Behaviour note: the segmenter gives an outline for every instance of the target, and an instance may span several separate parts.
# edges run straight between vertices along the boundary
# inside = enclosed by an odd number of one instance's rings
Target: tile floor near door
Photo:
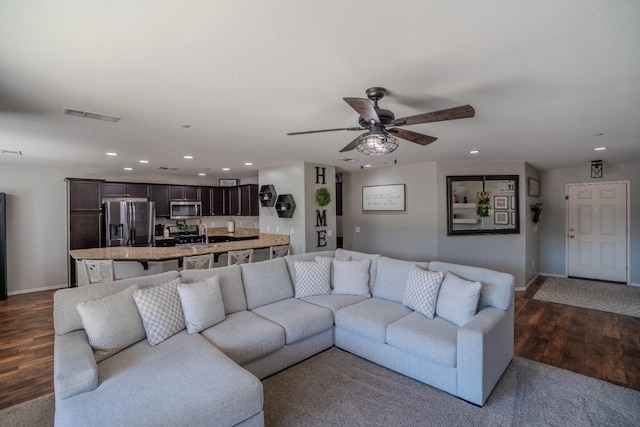
[[[576,372],[640,391],[640,318],[626,316],[535,300],[531,299],[546,278],[541,277],[525,291],[516,293],[515,314],[515,355],[527,358]],[[0,301],[0,409],[53,392],[53,290],[9,297],[7,301]]]

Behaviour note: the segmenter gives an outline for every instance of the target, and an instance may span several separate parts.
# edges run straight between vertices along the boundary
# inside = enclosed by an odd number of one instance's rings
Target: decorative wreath
[[[323,207],[329,204],[331,200],[331,196],[329,192],[326,187],[320,187],[316,192],[316,200],[319,205]]]

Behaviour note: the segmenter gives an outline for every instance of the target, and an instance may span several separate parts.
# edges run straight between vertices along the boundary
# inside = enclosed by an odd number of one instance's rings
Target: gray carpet
[[[532,299],[609,312],[636,317],[640,317],[640,287],[579,279],[548,277]]]
[[[640,393],[554,367],[516,357],[508,368],[484,407],[480,408],[431,387],[398,374],[334,347],[293,367],[264,380],[266,426],[452,426],[456,425],[481,426],[640,426]],[[47,427],[53,424],[53,395],[48,395],[0,411],[0,427]]]

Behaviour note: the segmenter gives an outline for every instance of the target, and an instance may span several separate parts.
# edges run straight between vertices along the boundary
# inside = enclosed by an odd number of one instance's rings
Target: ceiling
[[[359,169],[362,164],[405,164],[432,161],[527,161],[539,169],[577,167],[601,158],[606,163],[640,161],[640,4],[637,0],[493,1],[249,1],[111,1],[107,2],[14,0],[0,2],[0,150],[20,150],[23,156],[0,155],[0,164],[35,165],[88,168],[107,175],[139,176],[154,173],[191,177],[202,171],[210,178],[255,176],[260,169],[302,161],[334,165],[345,170]],[[402,140],[396,153],[380,157],[364,157],[356,151],[338,152],[359,134],[347,131],[287,137],[286,132],[357,126],[357,114],[341,98],[364,97],[367,87],[383,85],[389,92],[379,105],[401,117],[468,104],[477,110],[474,118],[410,126],[406,129],[438,137],[437,141],[425,147]],[[65,107],[121,117],[118,123],[63,115]],[[593,152],[597,146],[607,146],[607,151]],[[118,152],[118,157],[105,156],[107,151]],[[345,155],[355,162],[337,160]],[[159,166],[178,170],[158,171]]]

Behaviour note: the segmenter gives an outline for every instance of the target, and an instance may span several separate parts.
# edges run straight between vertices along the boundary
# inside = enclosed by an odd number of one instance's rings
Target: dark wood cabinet
[[[102,212],[83,211],[69,212],[69,224],[71,232],[69,238],[70,249],[84,249],[97,248],[101,247]]]
[[[225,205],[224,201],[225,197],[225,188],[221,187],[200,187],[200,193],[202,205],[202,215],[206,216],[225,215]]]
[[[151,196],[150,200],[155,202],[156,217],[164,217],[168,218],[170,215],[170,209],[169,186],[165,185],[151,185]]]
[[[126,197],[149,198],[149,185],[145,184],[113,182],[104,182],[102,185],[102,197]]]
[[[200,187],[188,186],[169,186],[169,200],[190,201],[200,201]]]
[[[256,184],[247,184],[245,185],[235,186],[226,188],[227,192],[227,207],[226,214],[236,216],[259,216],[258,185]]]
[[[85,180],[67,180],[68,184],[68,205],[70,211],[101,210],[102,197],[101,192],[101,181]]]

